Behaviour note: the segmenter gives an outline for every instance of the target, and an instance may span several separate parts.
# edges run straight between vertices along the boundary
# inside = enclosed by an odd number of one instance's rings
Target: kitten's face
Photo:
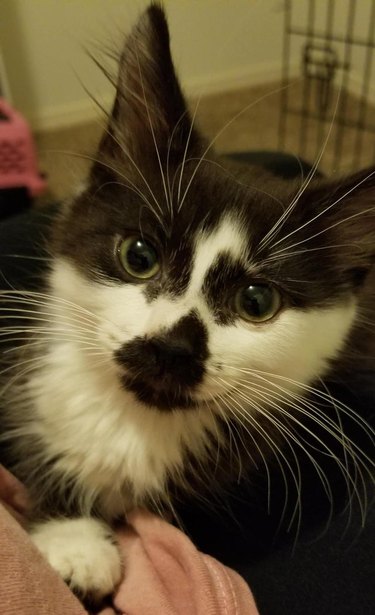
[[[362,178],[354,178],[345,185],[317,185],[300,192],[300,185],[276,180],[258,170],[235,169],[213,156],[191,123],[170,60],[166,27],[160,12],[154,7],[144,17],[128,41],[120,65],[119,88],[109,129],[99,148],[98,158],[103,162],[94,166],[88,186],[68,209],[56,234],[55,246],[57,257],[50,281],[55,295],[78,304],[95,316],[94,335],[107,369],[116,377],[119,385],[141,405],[158,411],[208,409],[221,414],[243,414],[244,408],[256,411],[275,402],[272,394],[279,395],[279,403],[288,390],[303,393],[300,386],[310,384],[325,372],[343,344],[355,314],[356,291],[373,258],[370,238],[357,227],[356,203],[350,193]],[[86,360],[95,362],[89,352]]]
[[[257,241],[256,217],[250,213],[257,208],[256,193],[244,194],[230,207],[219,207],[210,221],[198,211],[203,207],[198,186],[181,212],[175,212],[168,235],[151,217],[147,220],[141,199],[128,210],[125,199],[120,211],[113,204],[113,194],[108,194],[109,229],[103,229],[102,221],[94,231],[95,208],[103,209],[103,202],[91,206],[90,230],[86,233],[80,224],[78,237],[73,231],[61,249],[68,249],[67,243],[77,243],[79,254],[56,263],[53,281],[56,294],[81,305],[98,316],[97,329],[98,342],[125,388],[146,404],[163,410],[192,407],[202,402],[225,409],[227,401],[221,402],[220,397],[229,393],[233,387],[242,390],[242,395],[252,398],[255,405],[261,399],[264,379],[269,380],[273,374],[306,384],[322,373],[341,345],[354,314],[354,301],[347,297],[331,305],[301,305],[301,299],[281,266],[271,266],[256,255]],[[305,267],[293,269],[294,280],[306,275]],[[276,383],[289,390],[292,383],[277,378]],[[309,282],[318,286],[320,272],[316,271]],[[196,219],[192,225],[192,207],[197,198]],[[256,387],[251,397],[248,386],[251,382]],[[270,198],[268,206],[276,209]],[[133,222],[134,208],[137,212]],[[224,196],[225,186],[220,191]]]

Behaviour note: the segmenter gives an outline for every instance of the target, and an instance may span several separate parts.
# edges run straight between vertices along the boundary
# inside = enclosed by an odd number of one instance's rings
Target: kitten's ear
[[[172,151],[185,148],[191,126],[189,114],[175,73],[170,50],[168,26],[164,12],[158,4],[153,3],[143,14],[127,39],[120,59],[115,101],[109,121],[108,132],[103,138],[99,148],[99,154],[114,157],[132,158],[143,163],[149,161],[157,162],[158,155],[164,158],[170,144]],[[193,145],[197,137],[193,129],[189,142]]]

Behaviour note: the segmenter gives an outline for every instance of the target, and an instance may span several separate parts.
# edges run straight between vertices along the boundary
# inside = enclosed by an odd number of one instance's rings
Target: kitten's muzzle
[[[124,368],[128,376],[145,381],[156,389],[166,389],[171,386],[192,387],[200,383],[204,373],[204,368],[202,360],[196,356],[193,348],[189,342],[172,342],[155,338],[150,340],[139,338],[119,348],[115,355],[116,361]]]
[[[145,396],[153,400],[153,405],[157,405],[158,397],[163,398],[162,404],[165,409],[166,398],[170,407],[176,407],[180,401],[186,407],[186,400],[195,387],[202,382],[205,372],[205,362],[208,356],[205,328],[195,315],[190,315],[181,320],[171,329],[160,336],[150,337],[138,337],[122,346],[115,354],[115,360],[124,369],[123,382],[124,386],[134,392],[145,401]]]

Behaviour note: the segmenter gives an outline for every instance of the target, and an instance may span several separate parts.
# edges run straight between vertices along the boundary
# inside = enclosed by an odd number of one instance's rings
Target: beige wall
[[[332,33],[344,39],[348,36],[348,28],[351,28],[351,36],[355,40],[367,41],[371,34],[371,15],[373,8],[373,0],[357,0],[355,4],[354,19],[352,19],[351,8],[352,0],[338,0],[331,5],[334,7]],[[348,50],[344,42],[332,41],[330,45],[335,52],[340,62],[349,61],[350,65],[350,74],[347,85],[348,89],[354,94],[361,96],[363,85],[364,70],[367,58],[368,48],[364,45],[350,45]],[[326,0],[314,0],[314,30],[324,35],[327,31],[330,3]],[[307,30],[309,23],[308,0],[293,0],[292,25]],[[370,87],[367,95],[370,101],[375,102],[375,60],[373,60],[369,76]],[[294,37],[291,52],[294,58],[301,58],[301,47],[305,42],[304,37]],[[342,71],[338,70],[335,82],[339,88],[342,78]],[[316,42],[324,45],[324,41],[317,40]]]
[[[130,29],[140,11],[148,4],[147,0],[0,0],[0,39],[14,103],[31,121],[34,126],[62,125],[90,117],[95,111],[84,90],[84,86],[102,101],[108,102],[111,96],[111,88],[85,54],[84,45],[95,51],[97,45],[109,42],[117,47],[121,44],[122,34]],[[169,17],[174,57],[185,88],[190,93],[215,91],[274,79],[279,75],[282,43],[283,0],[166,0],[165,4]]]
[[[56,126],[77,122],[93,117],[96,111],[85,91],[85,87],[107,105],[112,97],[111,88],[87,56],[85,46],[95,52],[108,42],[119,49],[123,36],[132,26],[141,10],[148,4],[148,0],[0,0],[0,42],[14,103],[30,120],[35,127]],[[187,93],[200,93],[224,90],[246,85],[274,80],[280,75],[284,0],[165,0],[170,25],[174,58]],[[355,35],[367,37],[371,0],[360,0],[356,4]],[[354,49],[351,59],[354,69],[349,85],[354,92],[360,93],[365,48]],[[346,28],[349,0],[336,1],[335,32],[344,33]],[[306,27],[306,11],[308,0],[297,0],[293,2],[294,23]],[[324,30],[328,0],[316,0],[316,24]],[[302,39],[297,39],[292,47],[293,67],[300,64]],[[343,56],[343,45],[335,44],[339,55]],[[375,101],[375,89],[370,90],[370,97]],[[371,82],[375,83],[375,61]]]

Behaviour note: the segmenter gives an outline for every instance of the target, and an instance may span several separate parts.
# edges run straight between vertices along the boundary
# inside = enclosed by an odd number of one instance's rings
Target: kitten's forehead
[[[208,282],[220,259],[228,263],[238,262],[239,266],[246,267],[246,257],[249,251],[249,244],[246,232],[240,221],[231,215],[227,214],[219,219],[216,224],[207,229],[201,227],[188,239],[191,243],[191,257],[184,271],[186,283],[181,283],[178,278],[182,271],[177,266],[170,270],[167,283],[152,298],[147,307],[147,334],[157,334],[161,331],[172,327],[182,319],[193,313],[206,320],[212,320],[213,312],[209,307],[209,294],[216,291]],[[147,289],[137,291],[142,295],[148,296]]]
[[[227,215],[221,219],[215,227],[209,231],[199,231],[195,237],[194,254],[191,277],[188,292],[198,292],[202,287],[205,279],[209,271],[216,262],[220,256],[228,256],[231,260],[244,262],[246,255],[249,250],[249,240],[244,227],[239,220],[232,215]]]

